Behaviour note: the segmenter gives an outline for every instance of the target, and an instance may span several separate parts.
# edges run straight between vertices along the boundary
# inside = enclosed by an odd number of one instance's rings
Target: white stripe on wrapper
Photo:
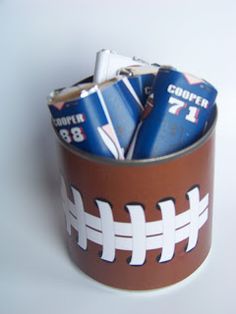
[[[105,101],[101,92],[97,87],[97,94],[104,112],[105,115],[108,122],[108,124],[110,127],[110,137],[115,145],[118,152],[119,158],[117,159],[124,159],[124,149],[121,148],[120,144],[115,131],[113,124],[108,111]],[[106,141],[105,144],[106,146]]]

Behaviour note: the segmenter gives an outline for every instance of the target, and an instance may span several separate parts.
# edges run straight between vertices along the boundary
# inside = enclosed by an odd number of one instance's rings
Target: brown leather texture
[[[190,202],[186,193],[196,186],[198,186],[201,200],[207,193],[209,195],[208,218],[198,232],[198,239],[195,247],[186,253],[189,237],[175,244],[174,256],[168,261],[160,262],[160,257],[162,253],[162,248],[152,249],[147,249],[145,262],[141,265],[129,265],[132,250],[115,249],[115,260],[110,262],[101,258],[103,246],[88,239],[87,249],[82,249],[78,244],[78,232],[72,227],[71,235],[68,234],[68,244],[72,258],[82,271],[101,283],[114,287],[132,290],[142,290],[158,288],[168,286],[178,282],[192,274],[203,262],[207,256],[211,245],[212,214],[213,202],[214,147],[215,132],[211,132],[206,140],[193,150],[175,158],[150,163],[122,164],[122,162],[112,163],[87,158],[82,154],[72,150],[60,142],[60,149],[62,160],[64,178],[69,199],[74,202],[71,186],[80,192],[86,212],[99,218],[100,216],[96,200],[104,200],[109,203],[112,209],[113,218],[115,222],[122,222],[131,223],[131,217],[126,208],[127,204],[141,204],[144,210],[146,222],[162,221],[162,213],[157,203],[169,199],[174,201],[176,215],[183,213],[190,208]]]

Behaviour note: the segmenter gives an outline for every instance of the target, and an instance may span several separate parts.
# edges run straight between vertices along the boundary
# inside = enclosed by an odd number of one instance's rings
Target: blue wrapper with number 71
[[[149,97],[143,116],[143,118],[138,127],[130,148],[129,154],[129,158],[138,159],[158,157],[170,154],[182,149],[190,145],[200,138],[206,129],[212,118],[215,107],[215,101],[217,94],[216,89],[210,84],[204,80],[195,77],[189,74],[182,73],[170,67],[162,66],[159,70],[153,84],[152,93]]]

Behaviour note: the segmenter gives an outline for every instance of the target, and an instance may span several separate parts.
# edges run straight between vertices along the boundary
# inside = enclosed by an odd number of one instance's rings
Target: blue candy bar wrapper
[[[51,100],[49,107],[52,117],[52,121],[56,129],[60,136],[65,142],[85,151],[96,155],[118,159],[124,159],[125,153],[129,145],[143,109],[143,107],[135,91],[129,81],[126,77],[122,77],[97,86],[90,87],[89,91],[83,90],[79,96],[72,100],[60,101],[56,101]]]
[[[139,124],[132,142],[131,147],[128,155],[133,159],[138,159],[158,157],[170,154],[182,149],[194,143],[204,132],[212,116],[215,106],[215,101],[217,94],[216,89],[206,81],[196,78],[191,75],[180,72],[168,67],[161,67],[158,72],[153,85],[152,93],[148,101],[149,105],[145,109],[143,120]]]
[[[145,106],[147,99],[151,91],[151,87],[152,87],[155,76],[153,73],[149,73],[151,74],[146,74],[134,76],[132,78],[132,76],[128,78],[130,83],[135,91],[140,100],[143,105],[144,106]]]

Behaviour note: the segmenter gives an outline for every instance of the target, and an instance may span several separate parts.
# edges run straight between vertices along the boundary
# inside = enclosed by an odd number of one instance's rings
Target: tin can
[[[195,272],[202,264],[207,257],[211,246],[211,239],[213,200],[214,144],[215,135],[216,111],[211,124],[205,134],[192,145],[171,155],[159,158],[140,160],[115,160],[99,157],[86,153],[67,144],[59,138],[60,149],[62,164],[62,189],[63,205],[66,217],[67,239],[71,257],[81,270],[94,279],[106,285],[118,288],[132,290],[146,290],[170,286],[186,278]]]
[[[144,114],[144,118],[140,124],[138,134],[136,134],[135,141],[132,145],[133,150],[132,155],[132,159],[137,159],[157,157],[167,155],[182,149],[190,145],[200,138],[207,126],[214,110],[217,91],[212,85],[205,81],[188,74],[180,72],[170,67],[160,67],[153,85],[153,93],[150,97],[154,100],[148,103],[152,106],[152,111],[148,105],[148,114]]]

